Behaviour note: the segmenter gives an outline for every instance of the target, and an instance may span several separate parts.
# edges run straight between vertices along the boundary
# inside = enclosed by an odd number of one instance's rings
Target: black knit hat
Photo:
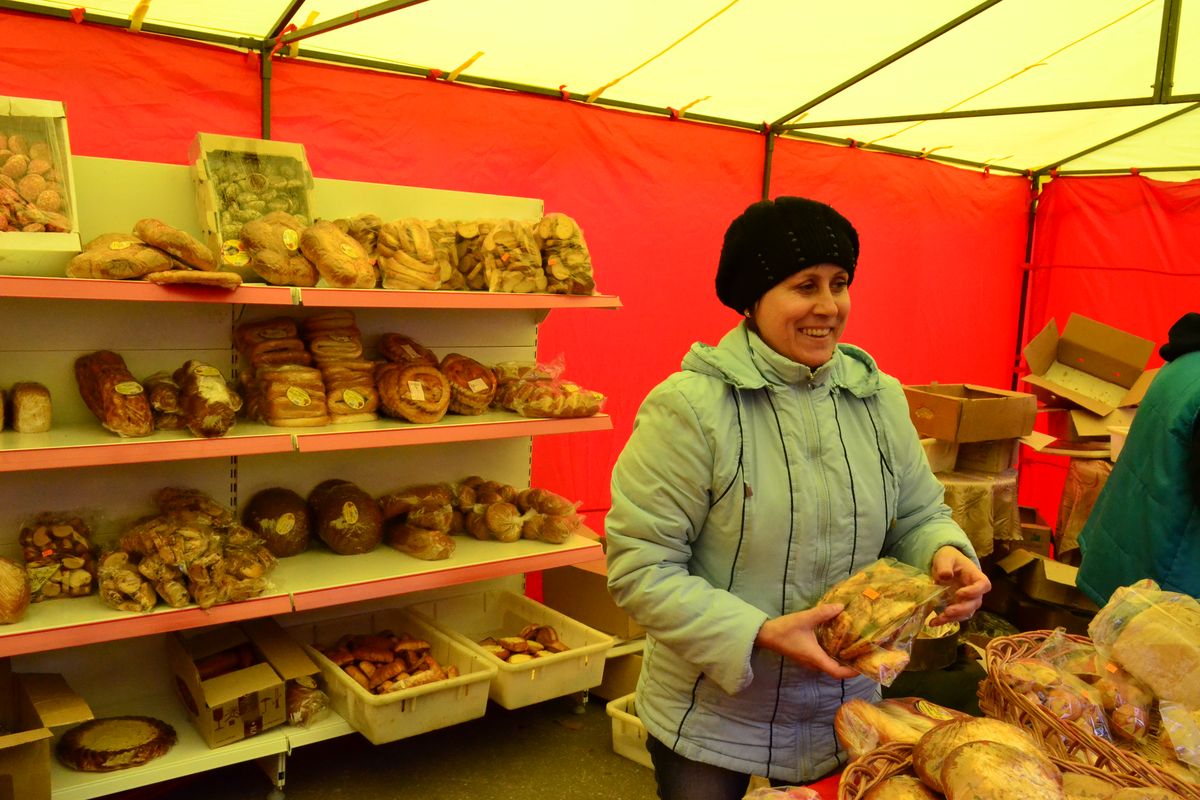
[[[1200,350],[1200,313],[1190,312],[1180,317],[1169,329],[1169,342],[1160,348],[1159,353],[1164,360],[1169,362],[1185,354]]]
[[[829,263],[844,267],[852,281],[860,248],[857,233],[850,222],[829,205],[800,197],[784,196],[752,204],[731,223],[725,234],[716,277],[716,291],[719,301],[740,313],[750,309],[761,296],[780,282],[806,267]]]

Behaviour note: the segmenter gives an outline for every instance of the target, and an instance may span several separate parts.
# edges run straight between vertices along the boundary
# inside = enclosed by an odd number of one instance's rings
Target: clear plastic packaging
[[[946,594],[947,587],[937,585],[926,573],[892,558],[883,558],[830,588],[820,600],[819,604],[840,603],[845,608],[837,617],[819,626],[816,632],[818,641],[831,657],[885,686],[890,685],[909,663],[913,641],[920,631],[927,616]]]

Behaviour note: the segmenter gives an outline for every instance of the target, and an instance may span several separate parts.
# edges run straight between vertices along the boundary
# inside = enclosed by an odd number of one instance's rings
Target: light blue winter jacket
[[[767,618],[812,607],[829,586],[885,555],[928,570],[934,551],[950,544],[975,557],[969,542],[943,503],[943,488],[927,467],[899,382],[880,372],[867,352],[840,344],[831,361],[814,371],[774,352],[743,323],[728,333],[716,347],[695,343],[683,362],[683,369],[652,390],[639,410],[632,435],[615,466],[606,532],[609,588],[616,602],[648,631],[635,708],[650,734],[686,758],[785,781],[811,781],[835,769],[842,760],[832,725],[837,706],[850,697],[877,698],[878,686],[866,678],[839,681],[753,646],[758,630]]]

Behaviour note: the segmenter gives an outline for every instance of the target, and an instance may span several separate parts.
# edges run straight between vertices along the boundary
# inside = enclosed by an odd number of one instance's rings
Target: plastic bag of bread
[[[830,588],[819,600],[819,604],[838,603],[844,607],[840,614],[819,626],[816,631],[818,642],[831,657],[886,686],[908,665],[913,642],[928,615],[945,595],[947,588],[936,584],[926,573],[892,558],[883,558]]]
[[[306,728],[327,716],[331,708],[331,702],[329,696],[317,686],[316,681],[310,676],[301,676],[287,681],[285,691],[285,700],[288,724]]]
[[[340,288],[374,288],[378,282],[378,274],[360,243],[340,230],[334,223],[327,220],[319,220],[302,232],[300,239],[301,251],[316,267],[322,278],[329,286]]]
[[[806,787],[786,786],[776,787],[759,787],[744,795],[743,800],[821,800],[822,795],[815,790]]]
[[[82,252],[75,256],[68,262],[66,273],[69,278],[134,279],[155,272],[174,269],[175,263],[170,255],[146,244],[132,234],[109,233],[100,235],[86,244]]]
[[[1179,703],[1189,710],[1200,710],[1200,602],[1185,594],[1161,590],[1155,582],[1146,580],[1117,589],[1089,625],[1089,634],[1100,651],[1150,688],[1160,700]]]
[[[74,368],[78,389],[85,404],[105,428],[123,437],[138,437],[151,435],[154,430],[153,412],[142,385],[134,379],[123,358],[115,352],[102,350],[77,357]]]
[[[340,555],[350,555],[369,552],[379,545],[382,539],[382,515],[379,505],[370,495],[349,481],[331,478],[319,484],[309,493],[308,500],[316,533],[332,551]]]
[[[522,221],[505,219],[495,221],[484,236],[480,249],[482,253],[488,292],[521,293],[545,292],[548,284],[539,248],[528,224]]]
[[[341,218],[333,221],[338,228],[360,244],[367,256],[369,262],[374,266],[377,262],[377,245],[379,231],[382,225],[382,221],[377,215],[370,213],[365,213],[349,218]]]
[[[235,423],[237,412],[242,408],[242,398],[230,386],[217,367],[191,358],[173,373],[173,381],[178,387],[179,412],[186,427],[193,435],[204,438],[213,438],[224,436]]]
[[[591,258],[581,230],[575,220],[565,214],[554,212],[546,215],[534,225],[535,239],[542,254],[543,266],[548,281],[546,291],[563,294],[589,295],[594,293],[595,287]]]
[[[1161,716],[1161,730],[1164,743],[1179,761],[1200,768],[1200,711],[1192,711],[1177,703],[1165,701],[1158,706]]]
[[[384,288],[406,290],[434,290],[442,288],[442,281],[450,276],[438,258],[427,224],[420,219],[405,218],[385,223],[379,229],[377,243],[377,261]]]
[[[1036,656],[1016,659],[1003,664],[996,678],[1039,705],[1056,718],[1079,726],[1092,735],[1106,739],[1111,739],[1099,692],[1078,677],[1054,665],[1050,660]]]
[[[852,698],[841,705],[835,715],[835,733],[839,742],[851,758],[857,758],[885,744],[896,742],[914,743],[930,729],[949,720],[967,718],[966,714],[923,699],[911,698],[887,698],[874,703],[858,698]]]
[[[1149,730],[1154,697],[1149,688],[1118,665],[1102,656],[1093,643],[1067,637],[1060,628],[1050,633],[1035,654],[1084,682],[1095,691],[1092,699],[1098,699],[1107,718],[1109,732],[1122,739],[1135,741],[1143,739]]]
[[[305,229],[305,221],[285,211],[276,210],[243,224],[241,231],[241,244],[244,249],[240,260],[246,260],[249,268],[269,284],[306,287],[315,286],[321,277],[317,269],[300,249],[301,235]]]
[[[85,596],[96,591],[96,566],[90,526],[80,514],[45,512],[37,515],[22,526],[18,538],[29,580],[32,602]]]

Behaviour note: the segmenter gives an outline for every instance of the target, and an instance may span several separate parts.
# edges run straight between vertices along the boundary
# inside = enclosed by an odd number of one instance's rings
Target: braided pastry
[[[379,365],[376,372],[376,380],[381,406],[387,415],[417,423],[427,424],[439,421],[447,412],[451,394],[448,381],[437,368],[426,364],[397,364],[388,362]]]
[[[386,333],[381,336],[378,346],[380,353],[388,360],[399,364],[414,363],[422,363],[437,367],[440,362],[433,352],[410,337],[397,333]]]
[[[449,412],[465,415],[478,415],[486,412],[495,395],[497,383],[495,375],[492,370],[474,359],[457,353],[450,353],[443,358],[439,368],[449,383],[451,391]]]

